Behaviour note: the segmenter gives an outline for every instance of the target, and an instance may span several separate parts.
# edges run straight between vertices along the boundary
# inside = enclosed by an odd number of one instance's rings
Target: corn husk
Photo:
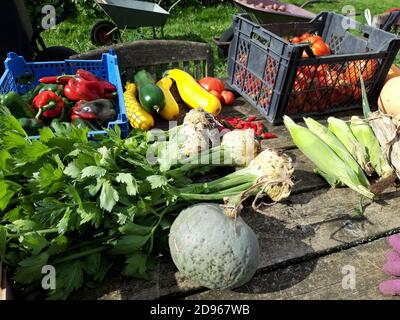
[[[361,167],[342,143],[328,128],[311,118],[304,118],[305,122],[310,131],[316,135],[322,140],[353,170],[366,187],[369,183]],[[333,177],[328,177],[325,173],[321,172],[317,172],[326,179],[331,186],[339,186],[341,182]]]
[[[332,117],[328,117],[328,127],[331,132],[341,141],[346,148],[354,157],[363,170],[367,175],[371,175],[374,171],[373,167],[371,166],[366,148],[361,144],[357,140],[354,136],[350,128],[345,121]]]
[[[369,185],[365,185],[365,181],[360,180],[359,176],[322,140],[308,129],[294,123],[292,119],[287,116],[284,116],[284,123],[297,147],[317,166],[318,171],[332,185],[332,181],[339,181],[368,198],[373,199],[375,195],[369,190]]]
[[[400,129],[395,120],[394,122],[391,116],[382,113],[379,111],[370,114],[369,121],[371,127],[378,140],[381,147],[382,153],[385,159],[396,171],[397,176],[400,178],[400,137],[398,133]]]
[[[379,176],[385,178],[393,174],[393,170],[387,162],[382,154],[379,142],[368,122],[362,119],[357,116],[352,116],[350,127],[352,131],[358,142],[362,144],[367,150],[370,163],[376,172]]]

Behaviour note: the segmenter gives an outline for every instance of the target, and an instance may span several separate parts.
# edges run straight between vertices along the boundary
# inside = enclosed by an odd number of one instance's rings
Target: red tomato
[[[330,55],[331,53],[330,47],[325,42],[321,41],[317,41],[312,44],[311,48],[315,56],[323,56]]]
[[[222,97],[221,101],[223,105],[229,105],[233,104],[234,100],[235,100],[235,96],[233,92],[226,90],[225,90],[221,92],[221,97]]]
[[[220,79],[211,77],[205,77],[200,80],[199,83],[202,87],[208,91],[215,91],[219,93],[221,93],[224,89],[224,85],[222,81]]]
[[[308,33],[304,33],[304,34],[300,36],[301,41],[305,41],[311,36],[310,33],[306,32]]]
[[[210,90],[212,91],[209,91],[209,93],[215,96],[216,96],[222,103],[223,99],[222,95],[218,92],[214,90]]]
[[[310,43],[310,44],[314,44],[315,42],[322,41],[322,42],[324,41],[323,38],[317,35],[313,35],[315,36],[311,36],[306,39],[306,41]]]
[[[301,42],[301,41],[300,37],[296,37],[298,36],[294,37],[293,37],[291,42],[294,44],[297,44]]]

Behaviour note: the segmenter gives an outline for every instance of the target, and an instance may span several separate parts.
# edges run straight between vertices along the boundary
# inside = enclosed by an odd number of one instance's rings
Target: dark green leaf
[[[23,208],[20,206],[18,206],[11,210],[6,213],[3,218],[6,221],[11,222],[22,219],[24,218],[23,213]]]
[[[62,253],[63,252],[68,248],[69,242],[68,238],[64,235],[59,235],[58,237],[53,239],[49,247],[46,251],[46,253],[50,256],[51,256]]]
[[[84,258],[83,263],[83,268],[85,272],[89,275],[93,275],[99,272],[101,266],[102,258],[101,254],[100,253],[96,253],[88,256]]]
[[[117,254],[115,255],[124,254],[130,254],[137,251],[141,250],[150,238],[152,236],[149,234],[147,235],[126,235],[122,237],[116,242],[114,247],[111,251],[112,254]]]
[[[41,279],[42,275],[41,271],[43,267],[47,264],[48,258],[48,253],[41,253],[41,254],[25,258],[18,263],[19,267],[17,268],[14,276],[14,280],[21,284],[29,284],[37,280]]]
[[[36,255],[40,253],[43,249],[49,245],[49,243],[45,238],[45,237],[36,232],[31,232],[33,233],[24,234],[22,237],[21,235],[19,240],[22,246],[23,246],[28,250],[32,251],[32,255]]]
[[[35,218],[43,224],[49,227],[53,227],[58,224],[63,217],[65,213],[66,209],[66,204],[55,199],[50,197],[48,197],[38,202],[35,214]]]
[[[119,228],[119,230],[122,234],[133,235],[143,235],[141,236],[147,235],[151,232],[152,228],[153,227],[139,225],[137,224],[132,223],[128,223],[123,226]]]
[[[81,260],[70,261],[70,262],[55,266],[57,275],[56,279],[57,284],[56,293],[60,289],[65,291],[69,294],[74,291],[80,288],[83,284],[83,264]]]
[[[151,276],[148,271],[149,271],[149,260],[148,262],[149,257],[147,255],[140,253],[134,253],[129,256],[129,257],[126,261],[126,265],[123,270],[123,275],[142,279],[147,280],[151,280]]]

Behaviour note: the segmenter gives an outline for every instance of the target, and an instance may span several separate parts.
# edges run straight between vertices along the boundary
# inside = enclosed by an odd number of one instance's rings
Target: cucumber
[[[138,90],[138,96],[141,106],[148,112],[160,112],[165,106],[165,98],[163,93],[161,89],[156,85],[154,80],[150,73],[144,70],[141,70],[134,75],[134,81],[137,86]]]

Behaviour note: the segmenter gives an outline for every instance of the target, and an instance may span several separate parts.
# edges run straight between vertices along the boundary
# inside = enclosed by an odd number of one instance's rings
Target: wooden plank
[[[270,299],[296,299],[300,300],[323,299],[358,299],[362,300],[381,299],[393,299],[400,300],[400,297],[383,297],[378,290],[379,283],[390,278],[381,271],[386,259],[384,254],[390,250],[385,238],[375,241],[317,259],[294,265],[263,274],[258,274],[246,285],[236,290],[216,291],[208,291],[187,297],[188,300],[199,299],[221,300],[225,299],[234,300],[255,299],[259,300]],[[354,273],[355,281],[354,286],[342,286],[343,278],[349,271]],[[348,284],[345,278],[344,283]]]

